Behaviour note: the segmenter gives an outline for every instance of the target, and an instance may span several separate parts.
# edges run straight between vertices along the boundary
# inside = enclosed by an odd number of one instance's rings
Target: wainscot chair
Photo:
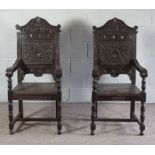
[[[22,26],[16,25],[16,29],[20,31],[17,34],[17,58],[14,64],[6,70],[6,75],[8,78],[8,92],[9,114],[9,124],[10,134],[13,134],[14,124],[15,126],[16,121],[57,121],[57,127],[58,131],[57,134],[61,134],[62,125],[61,122],[61,81],[62,71],[60,67],[59,48],[59,39],[60,25],[55,26],[51,25],[45,20],[39,17],[37,17],[30,20],[26,25]],[[40,100],[45,101],[49,100],[56,101],[56,118],[36,118],[24,117],[23,112],[23,100]],[[30,82],[23,82],[24,76],[27,74],[33,74],[36,76],[41,76],[44,74],[51,74],[55,82],[48,83]],[[17,116],[13,118],[13,100],[17,100],[19,103],[19,112]],[[17,69],[18,84],[12,89],[12,78],[13,74]]]
[[[93,26],[94,34],[94,67],[92,73],[93,80],[92,101],[91,125],[91,135],[95,134],[94,132],[96,128],[95,121],[105,121],[116,122],[120,121],[125,122],[137,122],[140,127],[140,135],[143,135],[145,129],[144,120],[145,116],[144,115],[145,109],[144,105],[146,101],[145,82],[145,78],[148,76],[146,68],[141,67],[136,58],[136,36],[138,27],[136,26],[132,28],[127,25],[120,19],[115,18],[108,21],[104,26],[98,27]],[[97,107],[98,101],[131,101],[130,110],[130,118],[124,119],[126,118],[98,118],[97,113]],[[125,74],[129,76],[131,83],[126,83],[106,84],[98,82],[99,78],[105,74],[109,74],[113,77],[117,77],[121,74]],[[135,101],[141,101],[141,108],[140,119],[135,115]],[[137,70],[139,72],[142,79],[142,85],[140,90],[136,85],[136,76],[135,71]]]

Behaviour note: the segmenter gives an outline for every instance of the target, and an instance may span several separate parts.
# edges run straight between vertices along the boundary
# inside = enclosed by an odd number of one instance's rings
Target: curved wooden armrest
[[[132,60],[133,64],[133,65],[136,69],[137,70],[139,71],[140,75],[142,78],[146,78],[148,75],[148,73],[146,69],[140,65],[138,61],[136,60],[138,59],[134,59]]]
[[[20,65],[21,61],[20,59],[16,59],[16,60],[12,66],[6,69],[6,76],[8,77],[12,77],[14,72],[15,72]]]

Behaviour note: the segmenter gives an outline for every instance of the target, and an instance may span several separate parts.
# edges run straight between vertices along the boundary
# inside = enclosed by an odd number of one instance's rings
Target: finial
[[[118,19],[115,17],[114,19],[113,17],[113,22],[117,22]]]
[[[40,22],[40,18],[39,15],[36,19],[37,22]]]
[[[94,31],[96,28],[96,26],[95,26],[92,27]]]

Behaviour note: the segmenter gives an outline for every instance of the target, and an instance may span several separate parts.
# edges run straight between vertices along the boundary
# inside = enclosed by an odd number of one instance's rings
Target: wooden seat
[[[6,70],[6,75],[8,78],[8,92],[9,114],[9,124],[10,134],[13,134],[14,124],[15,126],[16,121],[57,121],[57,134],[61,134],[62,125],[61,122],[61,83],[62,71],[60,66],[59,45],[59,41],[60,25],[55,26],[48,23],[46,20],[39,17],[37,17],[30,20],[26,25],[22,26],[16,25],[16,29],[18,30],[17,35],[17,58],[14,64]],[[48,100],[55,101],[56,105],[56,118],[30,118],[24,117],[23,100]],[[53,77],[54,81],[53,83],[25,83],[23,82],[25,75],[29,74],[33,74],[38,77],[44,74],[49,74]],[[18,115],[14,117],[13,112],[13,100],[18,100],[19,104],[19,111]],[[12,89],[12,76],[15,71],[17,71],[17,78],[18,84]]]
[[[38,100],[36,99],[50,99],[48,100],[54,99],[52,100],[56,99],[58,90],[56,84],[54,83],[20,83],[22,84],[18,84],[12,91],[13,91],[13,99],[17,100],[22,99],[30,99],[30,98]]]
[[[100,27],[93,26],[94,34],[94,65],[92,73],[93,80],[92,99],[91,123],[90,130],[91,128],[91,135],[94,135],[96,127],[95,121],[115,121],[136,122],[140,125],[140,135],[143,135],[145,130],[144,119],[145,106],[144,105],[146,101],[145,83],[145,79],[147,76],[147,70],[141,66],[138,62],[136,58],[136,38],[138,26],[132,27],[125,24],[121,19],[113,18]],[[130,118],[126,119],[127,118],[98,118],[97,113],[97,109],[98,101],[130,101]],[[114,78],[120,75],[124,74],[128,75],[129,79],[130,79],[131,83],[127,84],[122,84],[118,83],[114,84],[107,84],[103,83],[101,84],[98,82],[101,76],[106,74],[110,74]],[[141,109],[140,120],[135,114],[135,101],[141,101]],[[136,70],[139,72],[142,79],[142,84],[141,89],[136,86]]]
[[[98,100],[111,100],[111,96],[112,98],[112,100],[129,100],[129,102],[132,98],[133,97],[138,99],[136,100],[139,100],[141,96],[141,90],[136,86],[132,84],[122,84],[118,83],[120,84],[98,84],[97,89],[97,94],[96,92]]]

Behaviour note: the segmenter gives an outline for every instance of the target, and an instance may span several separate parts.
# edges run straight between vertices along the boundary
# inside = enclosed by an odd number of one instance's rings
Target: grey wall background
[[[132,26],[136,25],[140,28],[138,29],[137,44],[137,58],[141,64],[147,68],[149,73],[149,77],[147,80],[147,102],[155,102],[155,79],[154,81],[155,73],[155,10],[0,10],[0,102],[7,101],[7,80],[5,76],[5,69],[13,63],[16,57],[16,33],[15,26],[16,24],[23,25],[25,24],[32,18],[39,16],[46,19],[50,23],[54,25],[61,24],[62,26],[62,30],[60,38],[60,48],[61,64],[63,72],[62,84],[63,96],[63,101],[68,102],[87,102],[91,100],[91,90],[92,84],[91,74],[93,63],[92,25],[101,26],[108,20],[115,17],[119,18],[125,21],[128,25]],[[101,81],[112,82],[129,82],[128,77],[126,76],[120,76],[116,78],[112,78],[109,76],[105,76],[101,78]],[[25,81],[49,81],[53,79],[50,76],[46,75],[40,78],[36,78],[32,75],[26,76]],[[138,74],[137,81],[137,85],[140,86],[141,82]],[[13,84],[16,85],[16,73],[13,79]]]

